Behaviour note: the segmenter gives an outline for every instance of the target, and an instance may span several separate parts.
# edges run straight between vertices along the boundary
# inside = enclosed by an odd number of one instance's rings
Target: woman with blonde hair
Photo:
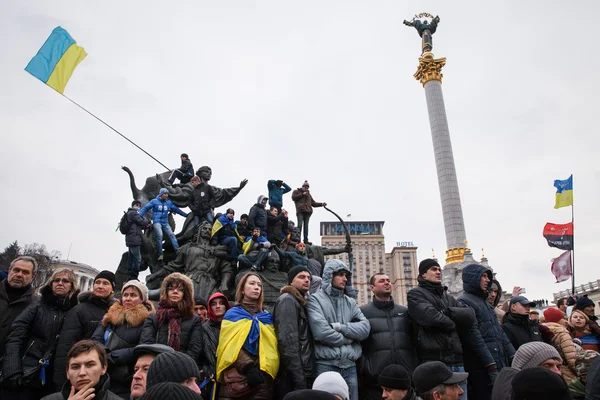
[[[589,327],[589,319],[583,311],[577,310],[573,310],[569,318],[568,323],[570,327],[571,337],[580,339],[582,343],[582,349],[589,350],[599,351],[600,340],[595,334],[594,335]]]
[[[575,363],[577,359],[577,348],[573,341],[567,326],[567,322],[562,311],[557,308],[547,308],[543,313],[545,321],[545,325],[553,335],[550,343],[555,347],[561,356],[563,363],[560,367],[561,375],[568,384],[577,379],[575,367]]]
[[[261,280],[258,274],[250,272],[242,277],[236,289],[235,306],[226,312],[222,322],[217,351],[217,381],[221,383],[219,398],[224,399],[232,398],[248,400],[273,399],[273,381],[277,374],[279,367],[279,357],[276,337],[272,315],[263,309],[264,294]]]
[[[40,301],[29,305],[17,318],[13,323],[6,344],[2,372],[2,400],[21,399],[28,399],[35,400],[54,392],[53,383],[55,352],[59,336],[68,311],[78,303],[77,279],[73,272],[67,269],[62,269],[54,272],[40,290]]]

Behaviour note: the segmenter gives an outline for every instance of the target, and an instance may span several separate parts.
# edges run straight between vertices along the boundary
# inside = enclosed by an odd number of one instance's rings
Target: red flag
[[[572,265],[571,260],[570,251],[566,251],[558,257],[552,260],[551,271],[556,279],[556,283],[564,282],[572,277]]]
[[[564,250],[573,250],[574,242],[573,223],[572,222],[565,224],[558,224],[548,223],[544,226],[543,235],[546,239],[550,247],[555,247]]]

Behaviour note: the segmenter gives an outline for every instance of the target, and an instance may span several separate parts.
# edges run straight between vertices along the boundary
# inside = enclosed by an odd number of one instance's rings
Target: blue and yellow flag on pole
[[[571,174],[570,177],[565,180],[555,180],[554,185],[557,189],[556,195],[555,204],[554,208],[556,209],[567,206],[573,205],[573,177]]]
[[[59,26],[54,29],[46,41],[35,56],[31,60],[25,69],[29,73],[60,93],[63,94],[66,85],[76,67],[87,55],[84,49],[76,44],[76,43],[66,30]]]

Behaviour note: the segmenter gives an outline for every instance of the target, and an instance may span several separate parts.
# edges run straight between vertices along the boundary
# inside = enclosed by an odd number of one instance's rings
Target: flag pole
[[[575,233],[574,222],[574,184],[572,187],[573,187],[571,210],[572,212],[572,220],[573,234],[572,249],[570,253],[571,255],[572,277],[572,295],[575,296],[575,261],[574,248],[575,236],[574,231]],[[572,179],[572,184],[573,182],[573,177]]]

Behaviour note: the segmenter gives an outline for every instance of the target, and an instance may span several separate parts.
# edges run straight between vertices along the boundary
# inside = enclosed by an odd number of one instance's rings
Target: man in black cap
[[[199,387],[200,371],[195,361],[189,355],[176,351],[174,352],[168,352],[159,354],[152,362],[148,370],[146,385],[148,392],[154,386],[160,383],[169,382],[178,383],[188,388],[199,395],[201,392]]]
[[[310,388],[313,375],[314,353],[313,340],[308,323],[306,308],[306,297],[310,287],[311,277],[309,270],[304,266],[294,266],[288,273],[288,281],[289,285],[282,288],[274,307],[273,315],[277,338],[280,357],[280,366],[278,378],[276,385],[276,399],[282,399],[287,392]]]
[[[422,400],[457,400],[462,396],[464,392],[460,384],[465,382],[468,377],[468,373],[451,372],[444,363],[437,361],[432,361],[419,365],[415,370],[413,374],[413,380],[415,389]]]
[[[134,355],[137,359],[134,369],[134,373],[131,388],[131,398],[135,400],[141,397],[146,391],[148,370],[152,362],[159,354],[163,353],[174,352],[175,350],[168,346],[160,344],[140,344],[134,348]]]
[[[385,400],[416,400],[417,398],[416,394],[412,387],[410,374],[402,365],[393,364],[386,366],[379,375],[378,382],[382,390],[381,398]]]
[[[182,153],[180,157],[181,161],[181,168],[173,170],[168,180],[172,185],[175,181],[175,179],[179,179],[182,184],[187,184],[194,175],[194,170],[193,166],[186,153]]]
[[[464,372],[463,351],[462,345],[459,337],[458,330],[468,330],[472,328],[475,321],[475,315],[473,310],[458,303],[456,299],[447,294],[447,287],[442,286],[442,271],[438,262],[433,259],[424,259],[419,265],[418,287],[410,290],[407,295],[408,305],[408,312],[411,319],[413,331],[413,338],[419,338],[415,342],[419,358],[422,362],[431,361],[440,361],[446,365],[448,369],[454,372]],[[465,399],[467,388],[463,379],[461,393],[465,392]]]
[[[510,300],[509,307],[509,312],[506,313],[503,319],[502,327],[516,350],[523,344],[534,341],[542,341],[542,337],[539,330],[537,322],[530,320],[530,312],[531,308],[536,306],[536,303],[529,301],[525,296],[515,296]]]

